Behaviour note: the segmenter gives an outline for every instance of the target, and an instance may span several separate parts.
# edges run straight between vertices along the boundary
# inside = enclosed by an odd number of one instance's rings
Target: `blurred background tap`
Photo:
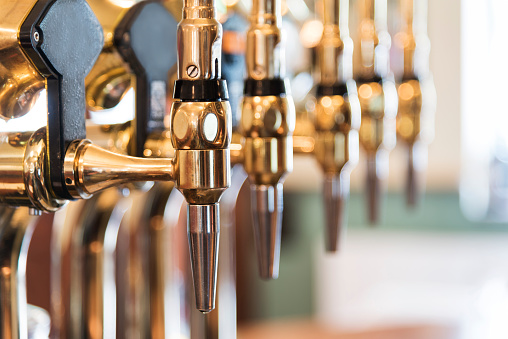
[[[352,78],[352,58],[353,46],[349,33],[348,21],[349,15],[349,3],[345,1],[330,1],[324,0],[316,3],[316,11],[319,15],[323,26],[321,39],[316,48],[316,57],[319,73],[319,82],[306,104],[307,115],[300,114],[301,118],[297,120],[296,132],[298,140],[296,151],[305,154],[310,151],[315,157],[324,173],[323,188],[324,210],[326,222],[326,250],[334,252],[339,248],[347,218],[347,200],[349,195],[350,173],[357,163],[359,156],[359,148],[358,131],[360,127],[361,115],[356,86]],[[304,126],[310,123],[314,124],[312,128]],[[314,145],[306,149],[306,143]]]
[[[388,174],[388,159],[389,151],[395,147],[396,139],[396,127],[395,120],[397,113],[397,95],[393,75],[390,70],[389,55],[391,39],[387,29],[387,0],[360,0],[353,3],[352,12],[356,25],[354,59],[354,77],[357,83],[359,97],[362,113],[362,121],[359,133],[360,143],[364,151],[367,163],[366,197],[368,221],[372,224],[379,223],[384,188]]]
[[[249,18],[250,26],[247,32],[246,49],[246,77],[239,132],[242,138],[242,162],[251,187],[251,199],[254,233],[260,276],[265,279],[274,279],[278,277],[283,206],[283,183],[287,174],[291,172],[293,164],[292,135],[295,123],[295,108],[285,77],[284,39],[281,33],[281,2],[277,0],[254,0]]]
[[[432,75],[429,70],[430,41],[427,35],[427,1],[400,1],[400,8],[401,17],[400,31],[395,36],[395,42],[402,56],[402,70],[397,77],[398,86],[399,108],[397,119],[397,136],[407,149],[408,164],[406,182],[406,202],[409,207],[415,207],[420,199],[425,182],[423,174],[427,161],[427,152],[428,144],[432,141],[434,133],[435,91]]]

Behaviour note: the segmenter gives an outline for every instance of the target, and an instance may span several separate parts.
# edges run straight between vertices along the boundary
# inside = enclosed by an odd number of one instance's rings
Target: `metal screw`
[[[199,74],[199,70],[197,66],[195,65],[189,65],[187,69],[187,73],[189,77],[194,78],[198,76]]]
[[[40,36],[39,32],[35,31],[33,35],[33,38],[35,42],[39,42]]]

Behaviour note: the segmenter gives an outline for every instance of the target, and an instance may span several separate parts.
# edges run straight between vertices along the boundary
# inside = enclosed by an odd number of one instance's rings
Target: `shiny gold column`
[[[215,302],[219,231],[219,201],[223,193],[230,185],[230,154],[229,147],[232,130],[231,121],[231,110],[228,101],[213,99],[208,100],[205,94],[194,100],[179,97],[175,88],[175,102],[172,107],[171,118],[171,136],[178,161],[178,170],[176,174],[176,186],[185,197],[188,203],[188,231],[197,307],[201,312],[209,312],[214,308]],[[211,86],[219,82],[220,77],[222,30],[220,23],[216,20],[213,0],[186,0],[183,9],[183,18],[178,27],[178,80],[176,86],[180,84],[192,87],[194,91],[199,91],[198,87]],[[182,89],[181,96],[185,95]]]
[[[357,40],[355,44],[354,61],[354,74],[358,87],[358,92],[362,113],[362,120],[359,134],[360,138],[360,143],[367,157],[367,194],[368,214],[370,223],[375,224],[379,222],[384,182],[388,173],[388,153],[396,144],[395,120],[397,112],[397,100],[395,86],[389,68],[389,52],[391,41],[387,29],[387,0],[359,0],[355,3],[358,26]]]
[[[239,132],[243,139],[243,164],[251,185],[251,193],[255,243],[257,247],[260,276],[265,279],[277,278],[279,269],[280,243],[283,203],[282,185],[287,174],[292,171],[293,164],[292,135],[295,123],[295,110],[293,101],[284,82],[284,59],[282,37],[280,28],[281,18],[281,0],[254,0],[250,17],[250,27],[247,33],[246,57],[247,77],[245,95],[242,104],[242,113],[239,128]]]
[[[313,117],[315,132],[315,142],[314,153],[323,170],[325,179],[323,186],[324,200],[326,215],[326,250],[331,251],[336,251],[340,244],[346,212],[345,207],[349,194],[349,179],[351,170],[355,167],[358,161],[359,151],[358,129],[360,128],[361,115],[355,83],[352,79],[352,70],[347,67],[347,58],[351,56],[351,45],[347,27],[347,23],[343,25],[345,33],[341,34],[339,18],[340,12],[349,10],[348,2],[337,0],[322,0],[320,11],[324,28],[321,41],[317,48],[317,55],[319,64],[320,78],[314,111],[310,112]]]
[[[402,78],[398,87],[399,105],[399,113],[397,119],[397,136],[407,148],[408,156],[408,163],[406,185],[406,201],[408,206],[415,207],[420,197],[424,180],[423,173],[427,150],[427,146],[432,139],[433,129],[432,123],[434,112],[435,98],[435,91],[432,79],[428,70],[428,57],[430,46],[427,35],[427,1],[401,0],[400,5],[402,23],[400,32],[397,36],[402,48],[404,64]],[[415,62],[417,57],[421,58],[419,64]]]

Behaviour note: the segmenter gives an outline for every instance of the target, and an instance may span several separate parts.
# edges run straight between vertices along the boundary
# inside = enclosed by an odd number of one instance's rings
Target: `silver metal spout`
[[[215,307],[215,301],[218,259],[219,237],[220,230],[219,217],[219,204],[199,205],[188,205],[188,234],[195,292],[197,309],[204,313],[212,311]]]
[[[368,210],[368,220],[371,226],[379,225],[381,217],[380,215],[384,189],[383,185],[385,169],[386,166],[379,153],[374,157],[369,156],[367,160],[367,180],[366,191]]]
[[[263,279],[278,279],[279,267],[283,205],[283,185],[279,183],[274,186],[268,185],[251,185],[251,194],[254,236],[257,251],[260,276]]]
[[[408,207],[415,208],[419,200],[420,195],[419,180],[419,176],[417,170],[415,166],[415,161],[414,146],[409,148],[408,157],[408,163],[406,185],[406,203]]]
[[[347,217],[346,206],[349,195],[349,173],[344,173],[341,175],[326,175],[324,181],[323,189],[324,197],[324,203],[326,219],[326,228],[325,247],[327,252],[336,252],[340,249],[344,236],[345,230],[345,226],[347,223]]]

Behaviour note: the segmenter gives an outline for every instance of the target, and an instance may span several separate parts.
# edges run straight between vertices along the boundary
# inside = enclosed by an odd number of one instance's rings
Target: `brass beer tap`
[[[402,18],[402,24],[400,32],[397,36],[402,49],[403,57],[403,73],[398,86],[399,108],[397,119],[397,137],[407,147],[408,157],[408,163],[406,183],[406,202],[408,206],[413,207],[417,205],[423,189],[423,174],[427,148],[433,137],[433,119],[435,108],[435,90],[428,66],[428,62],[430,47],[426,26],[427,16],[427,1],[401,0],[400,7]]]
[[[183,20],[179,23],[177,36],[178,46],[178,79],[175,84],[174,97],[170,121],[172,141],[175,149],[179,170],[176,174],[176,185],[188,201],[188,232],[197,308],[204,313],[214,309],[217,271],[219,236],[219,201],[223,193],[230,185],[231,178],[230,169],[230,148],[232,130],[231,111],[225,81],[221,80],[221,57],[222,27],[217,20],[213,0],[184,0]]]
[[[387,0],[360,0],[354,3],[359,27],[354,55],[354,77],[357,83],[359,97],[362,113],[362,119],[359,133],[360,143],[367,157],[367,193],[368,219],[371,224],[379,223],[384,181],[388,173],[388,155],[390,150],[394,148],[396,141],[397,93],[389,68],[389,51],[391,40],[387,30]]]
[[[361,115],[355,82],[352,78],[351,60],[352,54],[352,44],[350,40],[346,23],[340,22],[340,13],[349,11],[348,2],[337,0],[321,0],[321,12],[324,30],[321,41],[317,48],[317,53],[320,75],[320,81],[318,86],[314,111],[310,112],[313,117],[315,132],[315,139],[314,154],[324,173],[324,181],[323,188],[326,217],[326,250],[334,252],[339,247],[346,217],[346,204],[349,194],[349,179],[351,170],[357,165],[359,156],[359,148],[358,131],[360,127]]]
[[[220,81],[220,26],[214,18],[213,2],[203,4],[188,2],[184,8],[184,18],[180,24],[179,39],[181,47],[179,62],[186,72],[176,86],[175,98],[179,100],[173,107],[171,130],[176,157],[165,159],[143,159],[116,154],[94,145],[85,138],[85,102],[84,79],[103,46],[102,28],[88,5],[83,0],[60,0],[53,2],[8,1],[0,5],[10,13],[0,17],[0,21],[11,25],[1,38],[0,55],[9,61],[11,53],[17,56],[27,74],[32,76],[30,83],[46,86],[48,94],[48,127],[33,133],[7,135],[0,147],[10,156],[0,163],[0,202],[4,204],[30,207],[53,213],[72,199],[85,199],[109,187],[135,181],[174,181],[189,202],[189,223],[191,251],[199,256],[194,261],[198,307],[203,311],[211,311],[214,302],[217,243],[214,239],[218,229],[218,201],[230,182],[229,162],[230,120],[226,84]],[[13,117],[20,112],[5,104],[1,109],[5,118]],[[27,84],[17,81],[12,86],[21,93]],[[23,139],[20,144],[13,141],[19,138]],[[201,101],[195,95],[203,94]]]
[[[278,278],[280,249],[280,242],[283,206],[283,183],[287,174],[293,170],[293,149],[292,136],[295,126],[295,108],[288,86],[285,81],[284,66],[283,39],[280,27],[281,23],[281,2],[277,0],[254,0],[250,16],[250,27],[247,33],[246,53],[247,78],[245,85],[241,116],[238,133],[234,162],[242,163],[247,174],[251,190],[251,202],[253,215],[254,235],[257,250],[260,276],[265,279]]]

